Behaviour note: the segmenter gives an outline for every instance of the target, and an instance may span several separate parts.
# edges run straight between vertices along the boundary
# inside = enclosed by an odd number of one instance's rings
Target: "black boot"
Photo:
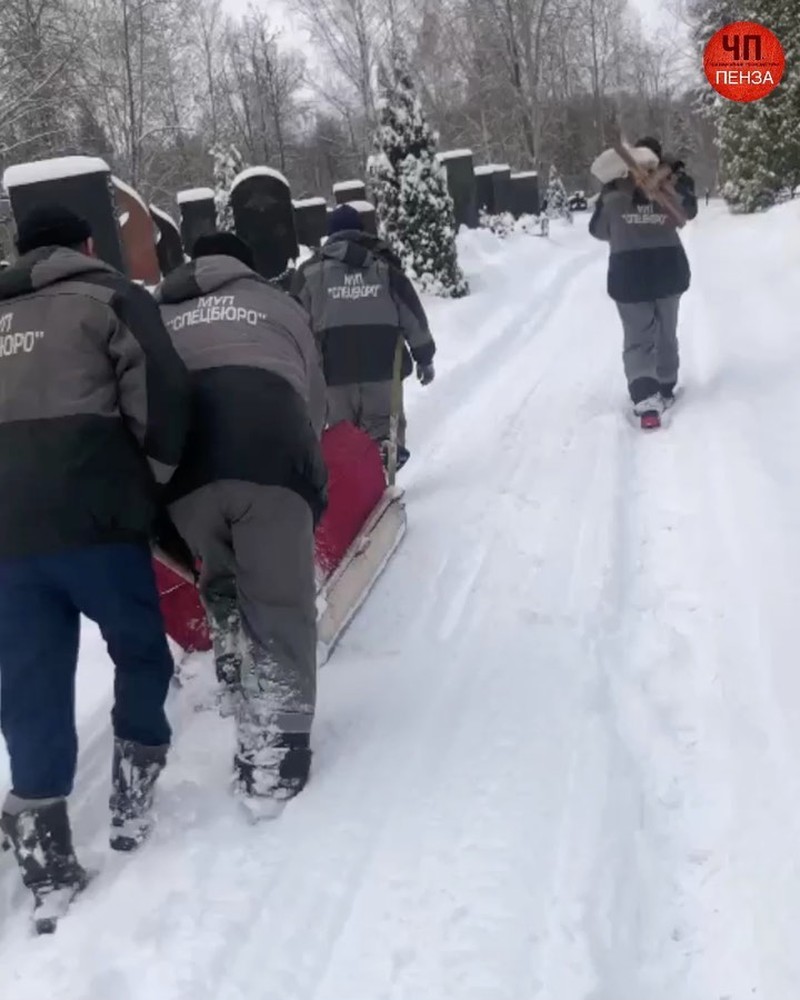
[[[66,799],[50,799],[41,805],[17,799],[12,795],[7,802],[6,809],[0,818],[0,825],[13,850],[22,875],[23,882],[34,896],[34,922],[37,934],[54,933],[59,915],[63,915],[71,902],[88,884],[90,876],[77,860],[73,848]],[[17,804],[22,808],[15,810]]]
[[[110,806],[112,814],[110,842],[112,849],[119,851],[133,851],[148,838],[153,824],[153,803],[156,782],[165,765],[168,745],[149,747],[130,741],[115,739],[112,772],[112,791]]]
[[[247,797],[268,798],[283,803],[300,793],[308,781],[312,756],[309,734],[281,734],[273,744],[253,752],[246,752],[240,747],[234,762],[236,791]]]

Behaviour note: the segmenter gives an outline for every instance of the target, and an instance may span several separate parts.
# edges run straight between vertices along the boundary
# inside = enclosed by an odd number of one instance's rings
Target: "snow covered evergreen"
[[[457,298],[468,294],[469,286],[459,265],[456,244],[456,226],[453,202],[448,190],[446,171],[437,159],[437,136],[428,123],[416,93],[404,52],[396,44],[390,70],[384,72],[379,110],[379,124],[374,143],[375,151],[368,164],[368,173],[378,209],[380,234],[398,255],[406,271],[423,290],[440,296]]]
[[[231,231],[234,227],[233,211],[230,202],[230,193],[233,182],[237,176],[246,166],[243,156],[235,145],[231,144],[223,145],[213,146],[210,152],[214,162],[213,171],[215,199],[217,215],[217,223],[219,231]]]
[[[546,192],[547,214],[549,218],[563,218],[572,222],[572,215],[569,208],[566,188],[555,164],[550,166],[548,187]]]
[[[746,18],[763,24],[772,30],[781,41],[786,55],[786,68],[782,82],[775,91],[763,99],[750,103],[741,103],[716,97],[708,102],[707,111],[715,121],[719,148],[722,193],[731,210],[737,213],[751,213],[771,207],[787,192],[792,192],[800,183],[800,6],[788,4],[783,0],[750,0],[744,11],[737,7],[735,17],[729,0],[709,0],[697,13],[696,38],[702,48],[717,29],[733,20]]]

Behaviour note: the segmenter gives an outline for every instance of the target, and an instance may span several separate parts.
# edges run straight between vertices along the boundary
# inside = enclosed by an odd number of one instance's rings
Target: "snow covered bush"
[[[517,219],[510,213],[504,213],[493,215],[481,209],[479,216],[479,227],[490,231],[501,239],[505,239],[511,235],[517,233],[536,236],[549,236],[549,218],[545,215],[536,216],[532,215],[524,215]]]
[[[469,287],[458,261],[456,243],[457,230],[453,202],[448,190],[446,171],[436,157],[438,137],[429,125],[416,94],[404,53],[396,46],[390,70],[384,74],[379,110],[379,124],[374,143],[375,151],[368,164],[368,174],[378,209],[378,231],[399,257],[406,272],[424,291],[445,297],[459,298],[469,293]]]
[[[549,181],[546,194],[547,214],[549,218],[563,218],[572,223],[572,215],[568,203],[568,195],[562,179],[555,165],[551,165],[549,173]]]
[[[217,224],[219,231],[232,231],[234,227],[233,213],[230,201],[230,193],[233,182],[236,177],[246,166],[242,155],[234,144],[214,146],[209,152],[213,159],[213,173]]]

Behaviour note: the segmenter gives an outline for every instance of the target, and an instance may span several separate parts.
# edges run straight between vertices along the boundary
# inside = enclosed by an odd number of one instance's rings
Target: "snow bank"
[[[186,189],[177,193],[176,200],[179,205],[192,202],[214,200],[215,195],[213,189],[206,187],[200,187],[198,188]]]
[[[236,176],[231,186],[231,195],[236,187],[248,180],[258,177],[267,177],[280,181],[290,191],[290,186],[289,182],[283,174],[273,168],[262,166],[254,166],[246,169]]]
[[[472,157],[474,152],[470,149],[459,149],[455,150],[451,150],[443,152],[437,154],[437,158],[441,163],[451,159],[467,157]]]
[[[25,186],[64,178],[101,173],[111,173],[108,164],[100,158],[84,156],[72,156],[31,162],[8,167],[3,176],[3,185],[8,190],[14,187]]]

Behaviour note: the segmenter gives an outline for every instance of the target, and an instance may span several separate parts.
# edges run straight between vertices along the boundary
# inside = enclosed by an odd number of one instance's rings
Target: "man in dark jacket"
[[[200,586],[213,635],[218,677],[228,687],[237,717],[237,747],[234,765],[236,787],[255,815],[298,793],[307,781],[311,760],[310,735],[316,704],[316,600],[314,558],[314,528],[326,506],[327,474],[319,443],[325,417],[325,389],[318,353],[306,314],[294,300],[254,273],[251,249],[231,233],[202,236],[193,249],[193,260],[170,274],[156,292],[165,323],[192,378],[193,414],[185,456],[170,486],[170,511],[178,529],[202,564]]]
[[[163,709],[174,666],[164,633],[149,547],[161,489],[179,462],[188,422],[188,376],[169,339],[151,295],[93,256],[90,227],[69,209],[44,205],[20,221],[17,246],[21,258],[0,274],[0,717],[11,763],[12,789],[3,807],[2,826],[11,842],[40,917],[54,899],[80,890],[86,877],[73,852],[66,802],[74,781],[77,747],[74,714],[74,685],[82,614],[98,623],[116,669],[111,847],[127,851],[138,845],[148,832],[154,783],[165,762],[171,732]]]
[[[674,221],[657,203],[650,201],[629,177],[604,185],[590,223],[590,231],[593,237],[610,243],[608,292],[617,305],[624,329],[624,367],[634,411],[639,416],[659,415],[672,403],[679,372],[679,355],[677,329],[680,298],[690,285],[690,266]],[[680,161],[673,161],[671,179],[688,219],[694,219],[698,210],[693,181]],[[654,138],[644,138],[635,147],[650,149],[663,163],[660,143]]]
[[[314,332],[320,346],[328,392],[328,423],[333,424],[346,420],[360,427],[385,449],[389,439],[392,396],[393,361],[399,338],[403,338],[402,379],[413,373],[412,356],[422,385],[433,382],[435,345],[419,298],[392,251],[378,238],[364,233],[360,214],[348,204],[337,208],[330,216],[328,242],[296,272],[291,292],[310,313]],[[406,424],[401,397],[398,417],[398,469],[409,458],[405,437]]]

